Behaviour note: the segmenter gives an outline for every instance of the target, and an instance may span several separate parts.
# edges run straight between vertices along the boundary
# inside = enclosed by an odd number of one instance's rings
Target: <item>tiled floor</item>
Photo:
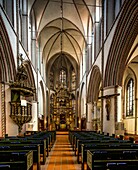
[[[73,152],[70,144],[68,140],[68,132],[57,132],[56,139],[56,141],[52,149],[48,158],[47,159],[46,164],[41,166],[41,170],[79,170],[81,169],[81,165],[79,164],[77,164],[76,157],[74,156],[74,152]]]

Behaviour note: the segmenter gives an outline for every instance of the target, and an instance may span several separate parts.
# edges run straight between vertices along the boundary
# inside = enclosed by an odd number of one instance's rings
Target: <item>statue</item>
[[[109,119],[110,121],[110,116],[111,106],[111,102],[110,98],[106,98],[106,105],[105,106],[107,114],[106,116],[108,121]]]

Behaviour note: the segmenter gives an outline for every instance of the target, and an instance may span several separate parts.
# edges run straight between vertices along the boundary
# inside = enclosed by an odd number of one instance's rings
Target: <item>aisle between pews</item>
[[[57,132],[56,137],[56,141],[49,155],[49,156],[46,161],[45,165],[43,165],[41,166],[41,170],[79,170],[81,169],[81,165],[77,163],[77,158],[75,157],[70,144],[68,140],[68,132]]]

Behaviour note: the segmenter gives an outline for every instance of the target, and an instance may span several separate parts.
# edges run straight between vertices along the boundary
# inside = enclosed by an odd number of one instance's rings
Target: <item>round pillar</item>
[[[87,103],[88,109],[87,119],[86,128],[88,130],[92,130],[92,103]]]

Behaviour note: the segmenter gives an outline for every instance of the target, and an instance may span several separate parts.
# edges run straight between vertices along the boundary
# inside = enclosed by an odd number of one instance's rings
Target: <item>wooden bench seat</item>
[[[124,169],[131,170],[128,168],[133,168],[133,170],[137,168],[138,168],[138,158],[137,160],[138,154],[138,150],[132,150],[126,149],[128,150],[120,149],[113,149],[108,150],[88,150],[87,153],[87,170],[98,170],[103,168],[103,170],[105,169],[109,169],[111,170],[116,168],[117,170],[122,168]]]
[[[81,158],[82,170],[84,169],[84,165],[87,161],[87,151],[90,150],[95,150],[93,151],[98,150],[106,150],[104,149],[109,150],[111,149],[114,150],[112,149],[116,150],[121,149],[128,150],[126,149],[131,150],[129,149],[134,150],[138,150],[138,145],[136,144],[128,144],[122,143],[118,144],[114,144],[108,143],[110,144],[104,143],[106,144],[102,143],[101,144],[99,143],[95,144],[82,144],[81,147]]]
[[[112,144],[119,143],[120,143],[119,140],[99,140],[85,139],[86,140],[82,139],[84,140],[78,140],[77,143],[77,147],[75,151],[75,157],[77,154],[77,160],[79,164],[79,158],[78,160],[80,153],[81,155],[81,145],[84,144],[100,143],[105,143],[103,144],[107,143],[108,144],[109,143],[110,144],[114,143]]]
[[[40,145],[40,154],[42,155],[43,161],[42,163],[45,164],[46,160],[46,151],[47,153],[46,144],[46,140],[33,140],[35,139],[31,140],[30,140],[16,139],[18,140],[14,139],[16,140],[11,140],[7,139],[9,140],[2,140],[1,139],[0,144],[18,144],[33,145],[38,145],[36,144]]]
[[[5,168],[3,167],[13,169],[13,167],[17,166],[18,169],[18,166],[21,166],[20,169],[25,170],[32,170],[33,168],[33,151],[0,151],[0,164],[1,166],[2,164],[1,169],[2,167]]]
[[[12,162],[8,161],[10,162],[0,162],[0,165],[3,165],[1,166],[6,165],[10,166],[10,170],[33,170],[33,165],[31,168],[27,168],[25,164],[25,161],[16,161]],[[2,170],[3,170],[3,169],[2,168]]]
[[[84,131],[76,131],[74,132],[70,131],[69,134],[69,140],[72,146],[72,147],[74,151],[74,147],[76,143],[77,145],[77,140],[83,137],[87,138],[94,137],[94,135],[97,133],[94,131],[86,131],[88,132]]]
[[[109,143],[132,143],[132,141],[128,140],[122,140],[115,138],[111,136],[107,136],[96,134],[98,135],[91,133],[88,134],[90,135],[83,137],[85,136],[75,136],[74,138],[75,142],[74,140],[73,150],[75,151],[75,155],[76,157],[76,152],[78,149],[80,154],[81,144],[84,143],[89,143],[86,141],[93,142],[94,140],[98,142],[98,140],[101,144],[103,141],[103,143],[107,142],[107,143],[111,142]]]
[[[50,143],[49,145],[49,139],[45,139],[41,138],[43,139],[39,138],[30,138],[25,141],[22,140],[21,142],[24,143],[36,143],[40,144],[40,154],[44,155],[43,156],[43,164],[45,164],[46,158],[46,156],[50,155],[49,154],[50,149],[49,151],[49,149],[50,145],[49,147]]]
[[[6,140],[15,141],[19,140],[23,141],[21,140],[28,141],[32,141],[30,140],[34,141],[38,141],[36,140],[42,141],[41,143],[44,141],[42,140],[46,140],[46,144],[47,154],[48,157],[48,153],[52,147],[56,139],[56,132],[54,131],[46,131],[40,132],[37,131],[33,132],[28,132],[32,134],[30,135],[29,136],[27,131],[24,135],[25,136],[11,136],[5,135],[5,138],[0,140]],[[42,148],[41,151],[43,148],[42,146]]]
[[[0,142],[3,141],[8,141],[12,142],[11,141],[15,142],[30,143],[36,143],[40,144],[40,153],[44,155],[43,158],[45,157],[45,153],[47,157],[49,155],[49,151],[50,151],[55,141],[55,137],[53,133],[46,134],[44,133],[45,134],[42,133],[41,135],[38,133],[35,134],[30,136],[22,137],[13,136],[11,137],[12,136],[7,137],[4,139],[0,141]],[[45,160],[43,162],[45,165]]]
[[[3,144],[1,142],[0,146],[0,150],[1,152],[4,151],[4,152],[12,150],[10,151],[14,152],[12,151],[16,152],[17,151],[18,153],[19,149],[21,151],[33,151],[33,163],[36,164],[37,164],[37,170],[40,170],[40,145],[36,144],[31,144],[33,145],[27,144]]]
[[[93,149],[93,148],[97,149],[108,148],[119,148],[117,147],[122,148],[131,148],[132,146],[132,144],[130,143],[118,143],[111,141],[102,142],[104,141],[100,142],[102,141],[96,143],[92,142],[90,143],[86,141],[85,143],[84,141],[82,145],[81,143],[81,149],[78,151],[77,156],[77,161],[79,164],[79,160],[80,154],[82,158],[87,157],[87,150]],[[135,147],[136,149],[138,146],[138,145]]]
[[[8,164],[3,163],[5,164],[0,165],[0,170],[10,170],[10,165]]]

